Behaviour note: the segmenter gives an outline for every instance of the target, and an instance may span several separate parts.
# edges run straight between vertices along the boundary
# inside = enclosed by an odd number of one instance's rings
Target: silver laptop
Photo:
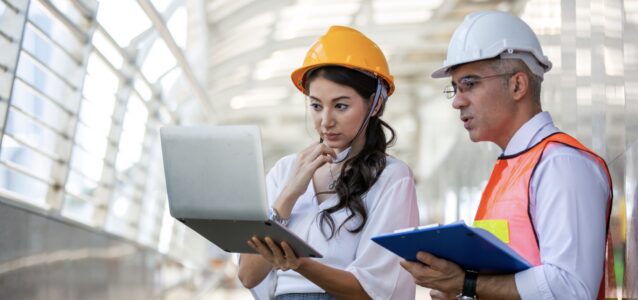
[[[208,126],[164,127],[160,129],[161,144],[170,213],[175,218],[227,252],[242,253],[256,253],[246,242],[253,236],[263,237],[269,236],[277,242],[287,241],[299,257],[322,257],[319,253],[297,236],[278,223],[270,220],[265,184],[260,132],[257,126],[241,125],[239,126]]]

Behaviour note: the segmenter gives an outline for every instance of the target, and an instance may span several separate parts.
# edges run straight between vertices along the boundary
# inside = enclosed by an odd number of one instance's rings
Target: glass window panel
[[[141,241],[151,242],[156,244],[160,229],[164,206],[163,199],[165,199],[165,186],[164,182],[159,138],[155,137],[152,149],[150,154],[152,163],[148,166],[144,196],[142,204],[144,213],[140,215],[140,225],[138,237]]]
[[[36,123],[34,120],[27,117],[22,113],[10,107],[5,130],[17,138],[45,152],[51,153],[55,153],[55,150],[58,143],[69,143],[65,140],[59,135],[48,128],[44,127],[40,124]]]
[[[161,224],[162,216],[164,212],[164,202],[161,200],[165,198],[163,191],[152,189],[147,189],[142,202],[144,213],[140,215],[140,226],[139,239],[150,239],[153,237],[158,235]]]
[[[104,92],[110,95],[116,94],[119,84],[119,78],[101,57],[92,52],[87,63],[87,72],[91,75],[93,79],[97,80],[97,84],[90,85],[90,88],[94,90],[89,90],[91,96],[87,95],[91,100],[99,100],[98,94]]]
[[[66,194],[65,196],[63,208],[61,213],[65,216],[87,224],[91,224],[92,222],[95,208],[94,204],[78,198],[70,194]]]
[[[114,94],[109,91],[104,85],[100,85],[100,81],[91,75],[86,75],[84,82],[83,94],[86,97],[84,101],[89,100],[93,106],[97,107],[102,113],[102,114],[111,116],[114,110],[115,104],[117,100]]]
[[[96,135],[96,131],[91,128],[87,127],[83,122],[78,122],[77,129],[75,137],[75,141],[80,145],[89,153],[93,156],[100,159],[104,158],[106,152],[106,148],[108,143],[107,136],[100,133]]]
[[[116,163],[116,169],[119,171],[123,171],[132,167],[140,159],[148,115],[147,109],[143,102],[136,96],[132,96],[129,100],[123,126],[123,131],[120,140],[119,151]]]
[[[161,222],[161,226],[159,240],[158,250],[162,253],[167,253],[170,247],[171,241],[173,237],[174,218],[170,215],[168,207],[168,202],[166,197],[161,201],[163,202],[164,210]]]
[[[78,27],[84,29],[89,28],[89,20],[80,12],[77,9],[70,1],[66,0],[50,0],[59,11],[63,13],[66,17]]]
[[[98,186],[97,182],[88,178],[74,170],[70,170],[65,189],[73,194],[82,195],[90,199],[94,194],[94,193]]]
[[[98,134],[97,138],[104,138],[109,136],[109,132],[112,124],[112,120],[111,116],[108,111],[104,111],[99,105],[91,101],[85,99],[82,104],[80,110],[80,120],[86,124],[90,129],[88,133],[89,135]],[[79,140],[76,138],[77,142],[82,140]],[[81,142],[84,146],[85,142]]]
[[[152,95],[152,92],[150,87],[138,76],[136,76],[135,82],[134,84],[135,88],[143,99],[147,101],[151,99]]]
[[[3,50],[4,51],[0,52],[0,64],[8,68],[12,66],[12,61],[16,60],[15,59],[15,56],[17,52],[19,44],[10,41],[6,39],[2,36],[0,36],[0,47],[1,45]]]
[[[3,73],[0,69],[0,101],[5,100],[9,98],[9,91],[11,87],[11,83],[13,82],[13,78],[12,74],[8,73]]]
[[[48,184],[45,183],[27,175],[4,166],[0,166],[0,189],[1,189],[15,193],[26,198],[35,204],[45,204],[46,195],[48,191]],[[3,153],[6,151],[3,148]]]
[[[26,55],[22,55],[18,65],[17,74],[19,77],[36,87],[39,91],[55,100],[57,102],[71,111],[77,111],[79,101],[73,90],[65,83],[53,74],[43,68]]]
[[[138,230],[138,240],[143,243],[148,245],[152,245],[157,244],[157,241],[159,233],[161,218],[163,211],[159,208],[162,208],[162,203],[159,198],[145,197],[144,203],[145,205],[143,209],[144,213],[140,215],[139,225]]]
[[[124,59],[120,53],[115,47],[99,29],[93,35],[92,43],[106,58],[115,68],[121,68],[123,64]]]
[[[17,107],[34,117],[35,117],[54,128],[60,132],[65,132],[69,125],[71,118],[70,114],[65,110],[60,107],[49,100],[42,97],[32,89],[21,81],[15,81],[14,87],[12,93],[12,105]]]
[[[44,179],[50,178],[50,174],[53,164],[52,160],[33,150],[19,143],[8,135],[4,135],[2,142],[2,150],[0,153],[0,160],[11,162],[19,165],[30,172]]]
[[[139,200],[127,195],[117,194],[117,192],[110,206],[110,214],[118,219],[130,221],[135,221],[138,219],[140,211]]]
[[[127,180],[120,178],[119,177],[116,181],[115,186],[115,190],[117,194],[123,197],[127,197],[132,198],[134,194],[135,190],[134,186]],[[115,196],[114,199],[116,198]]]
[[[0,30],[7,35],[15,40],[19,40],[21,34],[23,19],[22,15],[18,14],[12,9],[8,8],[1,0],[0,2]],[[0,37],[1,39],[6,41],[4,37]]]
[[[0,77],[0,96],[5,99],[7,99],[9,92],[10,87],[13,80],[13,71],[15,68],[17,62],[16,59],[18,52],[18,43],[11,43],[0,36],[0,75],[3,77]]]
[[[108,218],[106,226],[107,230],[123,235],[134,238],[134,229],[132,225],[139,219],[140,213],[140,207],[139,200],[134,196],[137,192],[135,188],[130,184],[121,180],[116,181],[115,191],[109,207]]]
[[[177,45],[184,50],[186,48],[188,16],[185,6],[181,6],[176,10],[166,24]]]
[[[92,155],[87,152],[81,148],[77,147],[74,147],[71,157],[71,166],[89,178],[96,181],[100,180],[104,164],[103,160]]]
[[[163,75],[160,79],[160,83],[162,91],[162,96],[166,102],[170,103],[175,101],[172,96],[172,92],[178,80],[182,78],[181,68],[175,67],[167,73]]]
[[[80,83],[83,75],[82,68],[70,56],[37,32],[35,31],[33,26],[30,25],[26,27],[23,42],[23,48],[35,57],[41,62],[45,64],[50,68],[56,71],[57,74],[63,74],[70,84],[75,84],[74,88],[79,88],[78,83]]]
[[[79,61],[81,61],[83,56],[82,52],[84,51],[83,42],[76,37],[69,29],[53,17],[39,1],[31,1],[31,5],[29,11],[29,20],[45,33],[53,40],[54,40],[61,45]]]
[[[125,47],[137,36],[151,26],[151,22],[140,6],[133,2],[127,1],[101,1],[97,16],[98,21],[121,47]],[[126,19],[126,22],[121,21]]]
[[[161,76],[175,66],[176,62],[174,57],[162,39],[155,39],[147,57],[146,58],[141,67],[142,72],[145,76],[150,82],[154,82]]]

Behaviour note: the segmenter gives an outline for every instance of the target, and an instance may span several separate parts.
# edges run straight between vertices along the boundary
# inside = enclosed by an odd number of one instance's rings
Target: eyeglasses
[[[505,76],[511,76],[517,73],[515,72],[513,73],[508,73],[498,74],[480,77],[473,77],[473,76],[461,78],[458,83],[454,83],[454,82],[450,85],[444,88],[443,92],[448,99],[452,99],[456,96],[458,92],[466,92],[472,89],[476,84],[482,80],[487,79],[500,77]]]

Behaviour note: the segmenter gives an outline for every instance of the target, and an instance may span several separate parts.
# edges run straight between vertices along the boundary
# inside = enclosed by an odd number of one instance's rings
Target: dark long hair
[[[328,239],[334,238],[336,232],[350,220],[357,216],[361,217],[361,222],[354,228],[345,228],[352,233],[357,233],[362,230],[368,219],[368,214],[363,199],[369,190],[377,180],[386,166],[386,149],[394,144],[396,138],[395,133],[391,126],[379,118],[384,108],[384,104],[375,116],[370,117],[365,134],[365,140],[364,145],[360,152],[346,160],[341,167],[341,171],[336,183],[335,190],[339,199],[337,204],[320,212],[320,224],[323,233]],[[310,83],[315,79],[321,77],[338,84],[351,87],[371,106],[371,99],[377,88],[377,79],[353,69],[337,66],[325,66],[312,70],[306,77],[304,83],[305,90],[309,90]],[[338,228],[331,214],[346,207],[348,216]],[[324,222],[330,227],[330,235],[323,232]],[[385,128],[390,132],[390,139],[386,138]]]

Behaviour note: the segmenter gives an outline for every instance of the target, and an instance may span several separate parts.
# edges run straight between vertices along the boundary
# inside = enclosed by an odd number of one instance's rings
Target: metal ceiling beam
[[[204,114],[207,120],[213,120],[214,114],[207,92],[197,79],[181,48],[177,45],[160,14],[153,5],[150,0],[138,0],[138,2],[151,21],[153,25],[165,42],[168,48],[174,56],[177,62],[190,85],[193,89],[193,92],[200,102],[201,106],[205,111]]]

